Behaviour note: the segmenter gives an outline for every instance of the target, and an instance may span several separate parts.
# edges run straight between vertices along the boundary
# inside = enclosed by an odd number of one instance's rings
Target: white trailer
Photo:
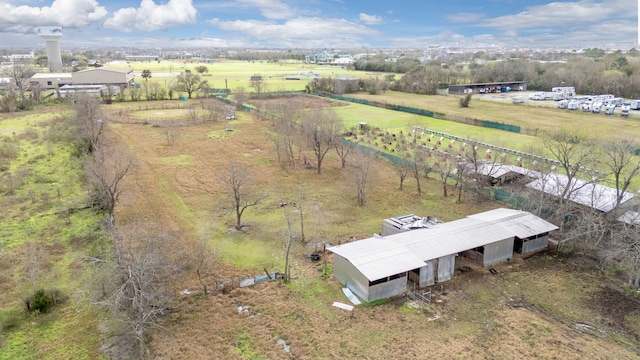
[[[598,113],[600,112],[603,105],[603,103],[598,101],[599,102],[594,102],[591,106],[591,111],[594,113]]]
[[[630,103],[630,109],[633,110],[640,110],[640,99],[635,99],[637,100],[632,100]]]
[[[577,110],[580,106],[580,102],[575,100],[570,100],[567,106],[567,109],[572,110]]]
[[[630,107],[631,109],[631,104],[629,103],[623,103],[621,106],[621,116],[624,117],[628,117],[629,115]]]
[[[609,105],[605,105],[605,114],[608,115],[613,115],[616,107],[614,104],[607,104]]]
[[[602,102],[606,105],[610,105],[619,106],[624,102],[624,99],[619,97],[616,98],[603,100],[605,101]]]
[[[569,101],[565,99],[566,100],[562,100],[558,101],[558,108],[561,109],[566,109],[568,107]]]
[[[592,105],[591,101],[584,101],[586,102],[582,103],[582,111],[585,112],[589,112],[591,111],[591,107]]]
[[[544,100],[545,98],[545,93],[543,92],[536,92],[532,94],[529,97],[530,100]]]

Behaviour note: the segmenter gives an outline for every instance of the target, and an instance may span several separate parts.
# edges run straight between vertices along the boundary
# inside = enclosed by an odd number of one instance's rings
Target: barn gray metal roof
[[[404,272],[424,266],[424,262],[418,257],[413,254],[410,249],[387,240],[383,237],[374,237],[329,248],[329,250],[345,258],[358,268],[363,275],[372,281],[396,274]]]
[[[566,200],[605,212],[609,212],[616,207],[617,192],[615,188],[610,187],[595,183],[585,181],[577,178],[573,178],[569,190],[566,195]],[[551,173],[540,177],[526,185],[526,186],[546,193],[557,197],[561,196],[564,189],[569,182],[567,175],[555,173]],[[635,197],[632,193],[626,192],[622,199],[621,204]]]
[[[128,74],[134,71],[133,70],[129,68],[118,67],[112,66],[102,66],[104,67],[86,69],[78,71],[77,73],[98,72],[111,72],[127,74]]]
[[[527,212],[501,208],[469,216],[462,219],[422,229],[418,229],[390,235],[383,237],[377,235],[373,237],[341,245],[331,247],[327,249],[352,263],[366,278],[372,281],[424,266],[426,261],[472,249],[517,236],[523,238],[556,230],[556,226]]]

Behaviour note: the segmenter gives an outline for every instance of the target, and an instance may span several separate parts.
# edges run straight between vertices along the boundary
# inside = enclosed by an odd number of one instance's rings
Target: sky
[[[107,0],[0,0],[0,47],[45,47],[37,35],[37,26],[62,26],[64,35],[60,42],[61,48],[83,46],[118,46],[166,48],[222,47],[304,49],[378,48],[383,47],[421,49],[432,45],[470,47],[491,47],[524,48],[557,47],[569,48],[596,47],[630,48],[638,45],[638,0],[582,0],[566,1],[522,0],[454,0],[444,1],[416,0],[411,1],[353,0],[143,0],[139,1]]]

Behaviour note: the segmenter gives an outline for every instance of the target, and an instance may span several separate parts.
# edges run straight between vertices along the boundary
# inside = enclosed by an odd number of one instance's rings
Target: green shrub
[[[52,297],[48,294],[46,294],[44,289],[40,289],[36,291],[33,297],[33,301],[31,307],[31,311],[37,311],[41,313],[45,313],[52,307],[54,302]]]
[[[29,298],[25,300],[27,311],[41,313],[45,313],[49,310],[54,306],[60,303],[64,300],[64,297],[60,291],[56,289],[46,291],[43,289],[39,289]]]

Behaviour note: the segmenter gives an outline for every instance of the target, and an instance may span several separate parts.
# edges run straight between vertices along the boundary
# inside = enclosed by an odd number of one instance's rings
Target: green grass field
[[[245,61],[222,60],[209,64],[194,62],[161,61],[157,62],[120,62],[109,64],[110,66],[127,67],[137,72],[147,69],[153,74],[150,80],[167,85],[171,82],[174,76],[154,76],[153,73],[178,73],[186,70],[190,70],[195,73],[195,67],[203,65],[208,68],[208,72],[204,73],[202,78],[208,81],[210,88],[223,88],[227,87],[232,90],[238,87],[243,87],[248,91],[253,91],[250,87],[250,77],[254,75],[262,75],[266,87],[264,91],[278,91],[303,90],[311,78],[308,73],[318,74],[323,77],[371,77],[364,72],[347,70],[340,67],[320,66],[298,62],[286,62],[272,63],[264,61]],[[142,83],[144,79],[136,77],[136,82]],[[298,78],[300,80],[286,80],[287,77]]]

